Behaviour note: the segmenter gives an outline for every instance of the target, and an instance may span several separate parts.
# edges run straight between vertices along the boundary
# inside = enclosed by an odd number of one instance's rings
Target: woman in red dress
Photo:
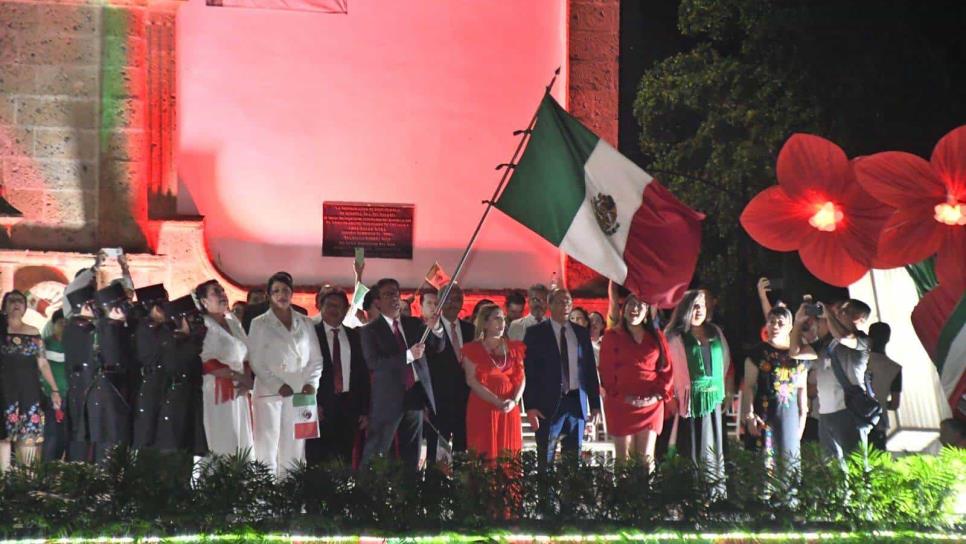
[[[605,410],[609,432],[613,437],[618,461],[626,460],[630,455],[640,455],[652,469],[657,436],[663,431],[665,402],[671,398],[672,382],[672,368],[667,356],[668,350],[664,335],[654,324],[651,308],[632,294],[626,298],[619,324],[604,334],[600,352],[599,370],[601,385],[606,389]]]
[[[505,320],[502,309],[494,304],[487,304],[480,309],[475,324],[475,341],[465,344],[462,351],[464,369],[468,386],[471,390],[467,408],[467,448],[493,461],[502,455],[517,455],[522,448],[522,434],[520,410],[518,404],[522,396],[525,384],[523,361],[526,347],[522,342],[508,340],[503,337]]]

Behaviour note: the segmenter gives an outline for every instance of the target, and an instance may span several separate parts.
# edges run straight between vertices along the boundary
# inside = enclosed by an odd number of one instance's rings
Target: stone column
[[[175,17],[180,1],[150,0],[140,5],[104,8],[103,19],[101,142],[106,145],[101,154],[102,175],[99,195],[102,211],[98,234],[102,245],[119,245],[143,251],[153,247],[149,218],[173,216],[175,101]]]
[[[148,134],[147,189],[148,216],[152,219],[176,217],[177,180],[174,157],[175,149],[175,134],[177,122],[176,95],[176,67],[175,26],[178,3],[170,2],[165,3],[157,2],[152,5],[148,13],[146,32],[148,63],[147,61],[147,122],[146,129]]]
[[[620,0],[570,0],[569,33],[569,111],[595,133],[616,148],[618,131],[618,112]],[[576,260],[565,257],[565,285],[572,290],[582,290],[597,294],[606,294],[606,280]]]

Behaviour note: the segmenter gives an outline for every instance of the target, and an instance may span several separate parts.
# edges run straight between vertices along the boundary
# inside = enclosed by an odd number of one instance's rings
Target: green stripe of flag
[[[571,225],[573,219],[585,197],[585,178],[584,165],[600,139],[574,119],[549,95],[545,95],[538,111],[536,123],[525,151],[504,191],[495,204],[503,212],[528,227],[553,244],[559,246]]]
[[[312,406],[316,405],[316,396],[308,394],[294,394],[293,397],[293,406]]]
[[[364,300],[365,295],[368,293],[369,289],[364,285],[360,282],[356,282],[354,289],[353,298],[351,305],[357,308],[361,307]]]
[[[936,350],[937,357],[936,366],[941,376],[945,364],[949,356],[949,352],[955,339],[966,325],[966,294],[960,300],[941,331]]]
[[[921,298],[932,289],[938,285],[938,281],[935,274],[935,257],[930,257],[920,262],[907,265],[905,268],[912,279],[918,294],[919,298]]]

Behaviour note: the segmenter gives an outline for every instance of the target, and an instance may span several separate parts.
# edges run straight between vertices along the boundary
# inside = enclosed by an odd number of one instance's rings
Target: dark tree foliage
[[[681,0],[677,27],[690,44],[686,50],[656,63],[642,77],[634,106],[646,168],[691,206],[708,214],[697,277],[720,295],[718,310],[724,323],[739,324],[744,340],[755,338],[760,323],[758,307],[753,286],[759,276],[786,276],[785,300],[796,304],[804,291],[832,297],[837,293],[806,273],[795,253],[782,255],[763,249],[747,237],[737,219],[751,197],[776,182],[774,165],[783,142],[794,132],[814,133],[836,142],[852,157],[895,148],[928,157],[935,142],[948,131],[966,122],[966,70],[966,3],[947,1],[885,0]]]

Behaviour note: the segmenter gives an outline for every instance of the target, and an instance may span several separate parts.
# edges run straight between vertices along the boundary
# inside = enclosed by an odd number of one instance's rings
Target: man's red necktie
[[[343,393],[343,373],[341,357],[341,348],[339,336],[339,329],[337,328],[331,330],[333,334],[332,347],[332,360],[333,368],[334,390],[335,394],[339,394]]]

